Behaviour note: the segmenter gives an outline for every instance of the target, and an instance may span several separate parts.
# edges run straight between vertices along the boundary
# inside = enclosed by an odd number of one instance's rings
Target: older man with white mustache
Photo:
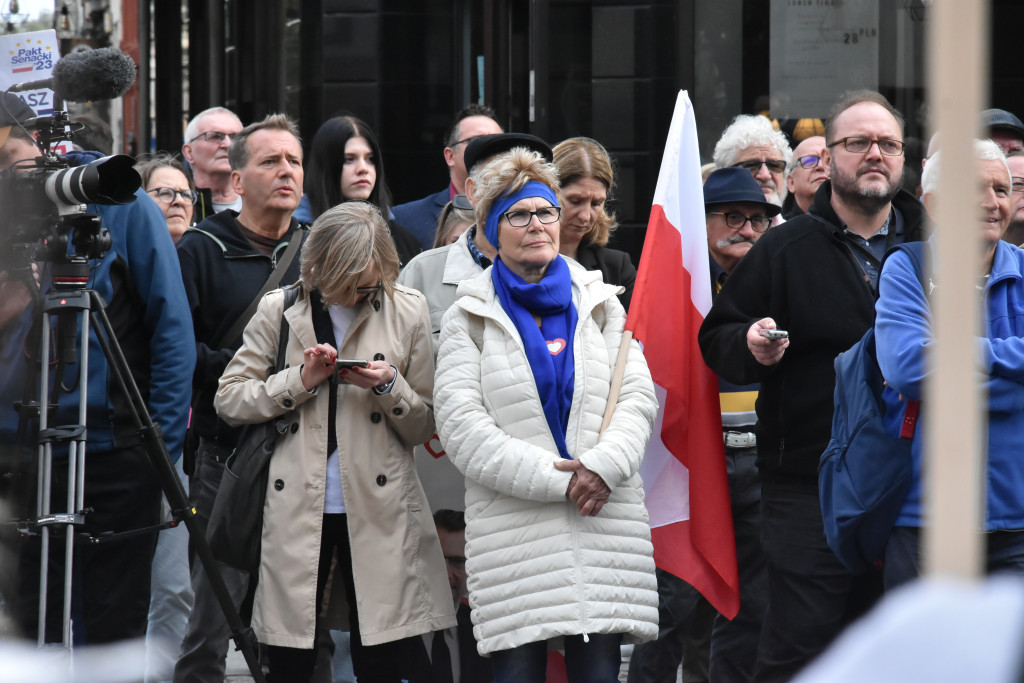
[[[786,194],[785,172],[792,158],[792,152],[784,134],[776,129],[768,119],[759,115],[739,115],[727,127],[716,145],[713,159],[717,168],[739,167],[749,170],[762,190],[766,201],[781,207]],[[783,220],[777,217],[771,225],[777,224]]]

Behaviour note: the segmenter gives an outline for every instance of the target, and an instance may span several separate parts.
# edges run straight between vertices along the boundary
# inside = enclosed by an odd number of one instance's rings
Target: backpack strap
[[[915,241],[896,245],[888,251],[883,259],[883,264],[895,251],[901,251],[907,254],[925,296],[929,295],[926,271],[924,262],[925,242]],[[900,439],[912,439],[916,429],[916,425],[920,410],[920,400],[910,400],[907,404],[900,430]]]
[[[881,280],[881,273],[885,262],[891,255],[897,251],[901,251],[907,254],[913,268],[924,293],[929,296],[927,271],[925,267],[925,253],[926,243],[919,241],[913,241],[898,244],[889,249],[885,255],[879,268],[879,283]]]

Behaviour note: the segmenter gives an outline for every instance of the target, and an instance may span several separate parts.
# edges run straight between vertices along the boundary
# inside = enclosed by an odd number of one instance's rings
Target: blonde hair
[[[591,178],[598,180],[604,185],[607,193],[606,202],[611,199],[611,193],[614,187],[614,173],[612,161],[605,148],[595,140],[585,137],[576,137],[565,140],[553,148],[553,162],[558,171],[562,188],[580,179]],[[617,224],[614,214],[609,214],[603,206],[598,212],[594,226],[583,238],[583,243],[601,247],[608,243],[611,232],[616,229]]]
[[[483,230],[489,213],[495,201],[503,195],[518,192],[527,182],[536,181],[549,186],[556,193],[559,187],[557,170],[553,164],[545,160],[539,153],[524,147],[516,147],[507,152],[496,155],[484,164],[477,163],[471,175],[474,187],[473,201],[478,227]]]
[[[376,268],[385,292],[389,297],[393,296],[395,283],[399,272],[399,259],[387,224],[378,208],[367,201],[350,201],[326,210],[314,223],[303,247],[301,259],[301,281],[305,293],[317,288],[326,303],[336,303],[347,299],[355,290],[360,277],[367,269]]]
[[[456,207],[453,202],[449,202],[442,210],[439,219],[435,234],[435,239],[433,244],[433,248],[441,247],[446,245],[449,236],[457,225],[468,223],[471,225],[475,223],[475,215],[473,210]]]

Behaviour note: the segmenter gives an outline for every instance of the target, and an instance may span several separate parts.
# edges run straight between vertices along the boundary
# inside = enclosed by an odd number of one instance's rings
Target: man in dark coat
[[[873,323],[879,266],[887,248],[899,242],[920,240],[924,233],[924,212],[914,197],[899,189],[903,171],[903,118],[884,97],[872,91],[858,91],[842,96],[828,118],[825,153],[832,179],[820,185],[809,212],[767,232],[734,269],[701,327],[698,341],[707,364],[723,378],[735,384],[762,383],[756,407],[758,463],[762,484],[762,540],[768,568],[768,609],[761,636],[756,673],[757,681],[788,681],[803,665],[824,649],[862,605],[851,599],[856,583],[825,543],[817,486],[818,461],[830,438],[834,385],[833,358],[856,342]],[[787,329],[789,338],[769,339],[762,330]]]
[[[489,107],[475,104],[466,107],[459,112],[445,142],[444,157],[449,170],[450,184],[446,189],[426,197],[393,207],[394,220],[418,237],[424,249],[433,249],[438,220],[442,209],[456,194],[465,194],[465,183],[468,173],[464,160],[464,154],[469,142],[483,135],[498,134],[504,132],[497,120],[495,112]]]

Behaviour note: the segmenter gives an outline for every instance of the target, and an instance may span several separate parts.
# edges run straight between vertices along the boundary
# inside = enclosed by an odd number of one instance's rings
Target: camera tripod
[[[153,533],[183,521],[191,538],[196,557],[206,571],[214,594],[224,614],[237,649],[241,651],[256,683],[265,681],[257,654],[257,642],[252,629],[244,625],[224,583],[219,567],[173,465],[162,437],[160,427],[153,422],[105,311],[105,304],[98,293],[86,288],[89,277],[89,260],[110,246],[99,231],[97,220],[95,252],[86,257],[73,257],[66,263],[54,263],[53,288],[42,299],[38,402],[28,402],[19,406],[23,422],[26,415],[38,420],[38,471],[35,518],[19,523],[23,535],[39,534],[40,540],[40,558],[38,645],[45,645],[48,590],[48,562],[53,529],[64,529],[64,570],[62,635],[64,648],[72,647],[72,576],[75,543],[107,543],[142,534]],[[79,531],[88,513],[84,498],[87,436],[86,428],[89,358],[90,325],[99,323],[95,336],[108,361],[111,375],[127,401],[142,446],[173,512],[175,522],[123,532],[93,535]],[[49,361],[51,354],[50,317],[56,317],[58,332],[54,346],[59,370],[66,363],[78,362],[79,407],[77,425],[50,427],[50,420],[60,398],[51,404]],[[68,445],[66,512],[53,512],[51,496],[54,461],[52,448],[64,444]],[[58,393],[62,377],[57,376],[54,393]],[[88,238],[78,242],[79,251]],[[80,321],[77,341],[74,331]]]

